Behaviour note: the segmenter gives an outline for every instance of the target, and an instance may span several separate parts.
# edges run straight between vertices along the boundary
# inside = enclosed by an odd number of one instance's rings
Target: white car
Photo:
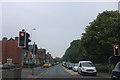
[[[73,69],[72,67],[73,71],[77,72],[78,68],[78,63],[75,63]]]
[[[95,75],[96,77],[97,72],[96,68],[91,61],[79,61],[78,68],[78,74],[85,75],[89,75],[87,74],[91,75]]]
[[[51,67],[52,65],[50,62],[48,66]]]

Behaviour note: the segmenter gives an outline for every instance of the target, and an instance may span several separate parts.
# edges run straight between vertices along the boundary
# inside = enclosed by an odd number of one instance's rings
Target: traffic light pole
[[[111,68],[112,64],[111,63],[111,58],[114,56],[110,56],[108,59],[109,67],[109,74],[111,74]]]
[[[35,43],[34,41],[33,48],[33,66],[32,71],[32,75],[34,75],[34,71],[35,59]]]

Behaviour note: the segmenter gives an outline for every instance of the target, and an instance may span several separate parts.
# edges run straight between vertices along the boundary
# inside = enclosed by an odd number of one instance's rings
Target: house
[[[21,63],[21,59],[22,49],[20,48],[18,48],[18,37],[15,37],[15,39],[12,38],[8,39],[5,37],[1,40],[3,41],[0,41],[0,44],[2,47],[1,53],[2,51],[1,55],[2,53],[2,57],[0,57],[1,60],[2,58],[2,63],[6,63],[8,61],[6,60],[11,60],[11,62],[19,64]]]
[[[45,57],[46,53],[46,49],[43,49],[41,48],[37,50],[36,58],[39,60],[39,64],[42,65],[43,65],[43,62],[44,64],[46,57],[45,59],[46,55]]]

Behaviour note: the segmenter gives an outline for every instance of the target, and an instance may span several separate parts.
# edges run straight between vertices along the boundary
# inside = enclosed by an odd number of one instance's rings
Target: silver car
[[[116,65],[114,69],[112,71],[112,75],[111,76],[112,80],[120,80],[120,60]]]
[[[4,63],[2,69],[14,69],[15,68],[15,64],[11,63]]]

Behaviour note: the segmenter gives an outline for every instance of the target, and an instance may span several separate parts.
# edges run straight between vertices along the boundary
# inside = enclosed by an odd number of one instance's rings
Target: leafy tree
[[[86,26],[85,33],[83,33],[81,39],[79,40],[75,40],[71,43],[70,47],[66,50],[65,55],[64,54],[63,59],[68,61],[75,62],[79,61],[80,60],[90,60],[96,63],[106,63],[108,62],[108,58],[113,55],[113,46],[116,44],[120,45],[120,25],[119,27],[120,23],[120,13],[117,11],[104,11],[103,13],[99,13],[97,17],[94,21],[90,22],[88,26]]]

